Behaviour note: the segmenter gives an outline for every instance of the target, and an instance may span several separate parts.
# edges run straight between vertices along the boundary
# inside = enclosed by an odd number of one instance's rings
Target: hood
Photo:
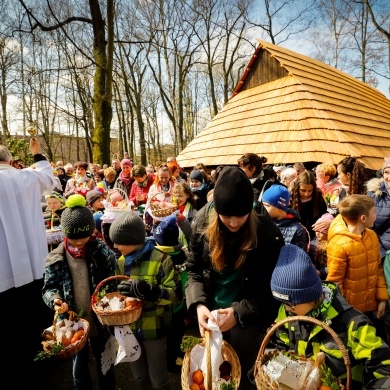
[[[383,178],[371,178],[366,184],[367,191],[372,192],[373,192],[377,195],[380,196],[385,188],[385,183]]]
[[[339,213],[332,222],[329,229],[328,234],[328,242],[336,235],[343,235],[347,237],[349,237],[356,241],[361,241],[363,236],[355,234],[349,231],[347,226],[341,215]]]
[[[49,253],[45,260],[45,267],[47,267],[59,261],[64,261],[64,246],[63,242],[62,242],[58,245],[59,246]]]

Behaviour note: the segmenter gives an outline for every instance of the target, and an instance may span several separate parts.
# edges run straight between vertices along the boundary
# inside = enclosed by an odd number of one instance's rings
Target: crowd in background
[[[134,277],[137,282],[123,283],[118,287],[124,295],[140,297],[150,302],[149,309],[160,322],[151,329],[144,318],[133,330],[140,342],[144,355],[131,365],[138,389],[170,389],[168,371],[180,370],[180,341],[189,322],[197,320],[202,336],[211,322],[217,321],[225,339],[235,348],[240,360],[242,373],[240,389],[257,388],[248,373],[254,364],[259,347],[268,327],[276,320],[290,315],[332,316],[335,328],[348,346],[353,368],[361,367],[364,376],[353,373],[353,388],[389,388],[390,384],[390,310],[389,306],[390,274],[390,157],[384,157],[383,167],[377,172],[369,171],[358,158],[346,157],[336,164],[324,161],[309,169],[301,162],[288,165],[267,165],[267,157],[247,152],[234,165],[222,165],[210,170],[200,162],[186,173],[173,156],[159,166],[135,164],[131,158],[113,159],[110,166],[84,162],[51,164],[55,183],[42,200],[42,217],[48,229],[61,228],[65,240],[57,246],[49,246],[44,279],[44,302],[51,308],[74,304],[79,309],[88,299],[83,274],[92,287],[101,279],[118,273]],[[89,356],[80,355],[74,362],[74,388],[88,388],[91,378],[85,374]],[[117,218],[105,218],[104,200],[121,202],[124,198],[132,203],[132,211]],[[171,216],[160,218],[153,214],[152,201],[161,194],[168,203],[177,206]],[[92,335],[93,351],[98,361],[108,335],[97,325]],[[318,342],[328,354],[327,362],[338,375],[345,378],[345,369],[338,362],[336,353],[326,349],[326,342],[319,337]],[[114,376],[103,376],[98,368],[101,388],[115,389]],[[352,333],[365,334],[365,344],[351,347]],[[74,277],[53,287],[64,273]],[[80,267],[79,258],[87,259],[87,268]],[[67,267],[59,273],[58,258]],[[67,283],[74,284],[73,293],[69,293]],[[110,259],[110,266],[104,265],[103,257]],[[166,360],[167,370],[161,369],[161,362]],[[311,334],[307,328],[298,337]],[[164,298],[168,304],[155,303]]]

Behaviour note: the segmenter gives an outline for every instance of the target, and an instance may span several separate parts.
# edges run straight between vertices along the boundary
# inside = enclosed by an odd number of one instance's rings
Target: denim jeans
[[[74,388],[77,390],[93,390],[89,366],[89,345],[87,342],[84,347],[75,355],[73,357],[73,374]],[[96,360],[97,370],[99,385],[99,390],[115,390],[115,383],[114,366],[112,366],[108,372],[104,376],[101,370],[101,354],[104,350],[106,338],[101,336],[91,336],[89,339],[90,346]]]

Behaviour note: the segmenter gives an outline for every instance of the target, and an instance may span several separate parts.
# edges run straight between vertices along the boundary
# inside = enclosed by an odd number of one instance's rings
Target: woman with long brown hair
[[[284,244],[283,237],[264,208],[260,205],[258,209],[254,210],[254,195],[252,186],[244,171],[235,166],[225,166],[219,175],[214,190],[213,200],[198,211],[192,223],[192,233],[189,248],[188,269],[188,281],[186,285],[186,298],[188,310],[196,311],[201,335],[208,327],[208,322],[217,322],[211,311],[218,310],[218,324],[225,340],[230,343],[237,353],[240,360],[242,374],[240,388],[247,390],[256,388],[249,382],[246,373],[254,364],[265,331],[272,323],[277,313],[277,309],[270,290],[270,279],[281,248]]]

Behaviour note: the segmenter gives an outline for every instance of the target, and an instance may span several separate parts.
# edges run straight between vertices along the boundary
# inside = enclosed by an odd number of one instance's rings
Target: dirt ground
[[[73,390],[72,375],[72,368],[71,359],[66,359],[62,360],[56,359],[52,359],[33,363],[36,365],[35,375],[32,384],[31,390]],[[129,363],[120,363],[115,367],[116,381],[116,390],[136,390]],[[171,379],[171,389],[176,390],[181,389],[181,375],[180,371],[176,373],[170,373]],[[186,334],[197,336],[199,336],[198,326],[195,320],[193,324],[186,330]],[[95,370],[94,366],[95,362],[92,357],[90,366],[91,370],[92,378],[94,382],[94,390],[98,388],[97,379],[93,374]],[[91,351],[90,356],[93,356]]]

